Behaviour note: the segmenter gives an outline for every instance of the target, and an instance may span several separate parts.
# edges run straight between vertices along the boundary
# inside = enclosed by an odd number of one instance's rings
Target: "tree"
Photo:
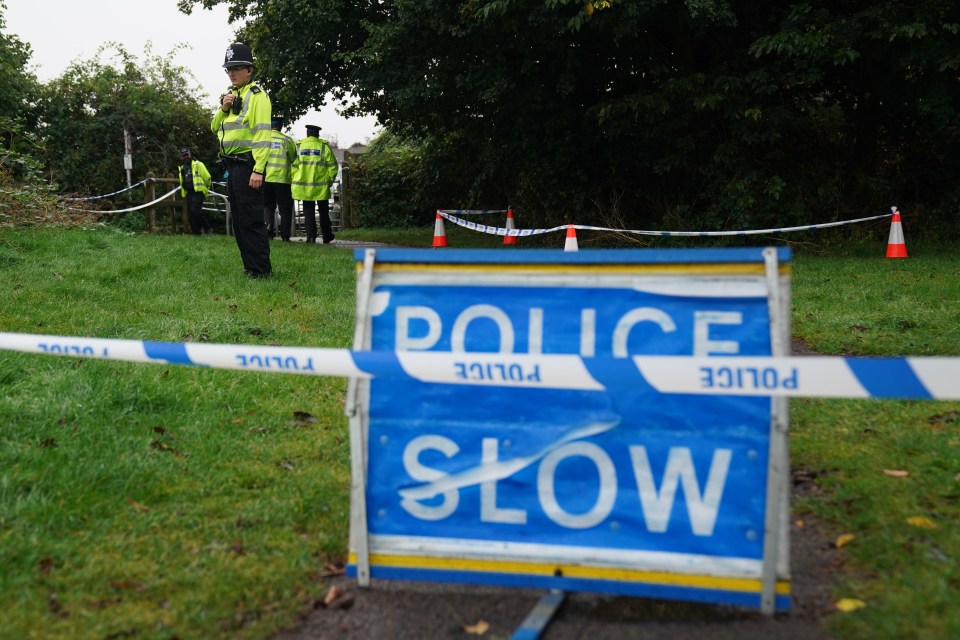
[[[4,33],[6,29],[6,21],[3,13],[6,9],[6,4],[0,1],[0,134],[4,151],[0,164],[20,179],[33,172],[37,167],[30,154],[38,151],[38,141],[31,131],[36,126],[37,112],[37,102],[40,86],[35,76],[26,70],[32,53],[29,44],[23,43],[17,36]]]
[[[171,64],[173,51],[164,56],[154,56],[148,44],[142,60],[130,54],[119,44],[106,42],[92,59],[74,63],[60,76],[45,86],[41,103],[41,131],[46,143],[46,160],[54,180],[66,191],[111,192],[127,184],[123,164],[125,128],[131,133],[135,175],[143,177],[148,172],[163,175],[175,171],[181,147],[191,147],[196,157],[211,165],[216,155],[216,141],[209,131],[210,110],[198,97],[202,92],[186,68]],[[112,54],[112,62],[101,61],[108,54]]]
[[[952,210],[960,201],[960,163],[953,161],[959,141],[960,0],[908,5],[890,0],[748,2],[744,0],[540,0],[390,0],[377,2],[202,0],[180,0],[181,9],[227,3],[234,18],[246,18],[241,34],[259,55],[262,82],[291,114],[319,105],[328,91],[357,98],[353,112],[375,113],[381,123],[404,139],[415,139],[438,193],[463,193],[459,206],[513,203],[538,222],[616,222],[629,228],[744,228],[804,223],[881,210],[894,202],[902,207]]]

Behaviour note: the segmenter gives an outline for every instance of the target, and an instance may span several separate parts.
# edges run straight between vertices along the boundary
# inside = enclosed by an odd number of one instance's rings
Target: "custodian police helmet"
[[[248,46],[242,43],[233,43],[226,49],[223,67],[225,69],[254,66],[252,51]]]

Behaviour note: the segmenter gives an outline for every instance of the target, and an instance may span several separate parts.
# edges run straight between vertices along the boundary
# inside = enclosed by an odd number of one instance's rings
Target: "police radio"
[[[228,91],[229,94],[234,95],[234,100],[231,105],[230,112],[235,115],[239,115],[242,109],[243,100],[241,96],[232,94],[232,91]],[[228,94],[224,94],[224,98],[225,96]],[[222,97],[221,100],[222,103]]]

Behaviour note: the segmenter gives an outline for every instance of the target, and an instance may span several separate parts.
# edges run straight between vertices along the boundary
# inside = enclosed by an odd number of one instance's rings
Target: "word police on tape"
[[[622,364],[624,358],[606,357],[585,358],[577,355],[394,351],[358,351],[345,349],[176,343],[10,333],[0,332],[0,349],[54,355],[138,362],[164,363],[254,371],[323,376],[360,377],[381,377],[399,374],[430,383],[559,389],[600,390],[604,387],[591,372]],[[751,396],[960,399],[960,357],[858,358],[808,356],[800,357],[745,357],[631,356],[638,373],[656,390],[663,393]]]

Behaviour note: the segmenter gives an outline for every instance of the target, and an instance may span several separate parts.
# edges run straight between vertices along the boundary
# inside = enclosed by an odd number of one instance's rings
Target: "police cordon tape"
[[[457,210],[437,210],[441,216],[459,226],[491,235],[523,237],[573,229],[624,233],[629,234],[668,237],[700,237],[741,236],[767,234],[776,234],[792,232],[813,230],[882,219],[891,217],[893,213],[842,221],[791,227],[733,231],[670,231],[648,230],[630,230],[574,224],[564,225],[548,228],[524,229],[510,229],[502,227],[479,224],[451,215]]]
[[[479,209],[475,210],[469,209],[455,209],[451,210],[440,210],[444,213],[459,215],[473,215],[500,214],[504,214],[508,212],[508,209],[491,210],[492,209]]]
[[[69,201],[86,201],[107,198],[130,190],[153,180],[153,178],[146,178],[137,183],[111,193],[93,196],[83,197],[61,197],[62,200]]]
[[[81,208],[65,207],[69,210],[80,211],[86,211],[92,213],[118,213],[129,212],[139,210],[153,205],[160,201],[169,197],[179,190],[179,186],[152,201],[138,206],[123,209],[119,209],[100,211],[90,210]]]
[[[577,355],[404,351],[357,351],[348,349],[179,343],[12,333],[0,332],[0,350],[123,361],[171,364],[276,373],[359,378],[407,376],[422,382],[484,386],[593,390],[604,390],[601,373],[622,371],[624,358],[604,357],[583,358]],[[820,356],[787,357],[683,356],[630,356],[636,370],[652,388],[661,393],[748,396],[929,399],[960,400],[960,357],[855,358]]]

